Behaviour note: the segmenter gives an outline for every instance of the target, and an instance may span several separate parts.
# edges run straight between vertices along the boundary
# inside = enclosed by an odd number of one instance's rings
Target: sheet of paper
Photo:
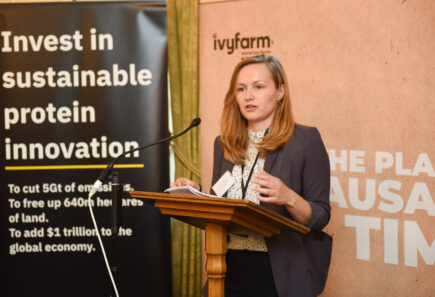
[[[193,195],[209,197],[219,197],[217,196],[201,192],[190,186],[179,186],[177,187],[172,187],[165,190],[163,191],[165,192],[174,194]]]

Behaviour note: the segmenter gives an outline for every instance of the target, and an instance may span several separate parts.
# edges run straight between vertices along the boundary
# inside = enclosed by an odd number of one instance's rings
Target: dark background
[[[47,121],[39,125],[29,122],[25,125],[17,124],[6,130],[2,126],[0,151],[1,155],[0,184],[1,201],[0,206],[1,266],[2,296],[75,296],[109,296],[110,282],[96,237],[48,238],[46,232],[44,238],[11,238],[9,228],[21,230],[37,228],[83,226],[93,228],[88,207],[49,209],[11,209],[7,199],[51,200],[78,197],[87,198],[87,193],[10,194],[8,184],[29,185],[48,183],[71,184],[93,184],[102,169],[19,171],[6,171],[4,166],[38,165],[107,164],[112,159],[81,159],[5,160],[5,138],[10,137],[13,143],[87,142],[105,135],[108,143],[112,141],[136,141],[141,145],[168,136],[167,117],[167,80],[166,9],[164,5],[153,5],[136,3],[73,3],[0,5],[0,31],[12,31],[13,35],[52,35],[73,34],[78,29],[83,35],[83,51],[48,52],[43,49],[38,52],[0,53],[0,68],[1,74],[7,71],[46,71],[48,67],[53,67],[55,71],[66,70],[72,73],[72,66],[77,64],[81,70],[92,69],[96,72],[101,69],[112,71],[113,64],[118,64],[120,68],[127,70],[130,63],[136,64],[136,71],[145,67],[153,73],[152,84],[148,86],[100,87],[56,88],[47,87],[22,89],[18,88],[6,89],[0,85],[1,123],[4,123],[3,109],[9,107],[46,107],[51,101],[55,107],[67,106],[71,108],[74,100],[79,101],[79,106],[93,106],[96,110],[96,123],[84,123],[52,124]],[[140,207],[123,207],[123,226],[133,230],[133,236],[120,238],[120,277],[118,287],[121,296],[168,296],[172,295],[171,284],[170,227],[168,218],[161,216],[157,210],[146,204]],[[139,153],[141,158],[125,158],[120,163],[144,163],[145,167],[141,169],[119,169],[121,182],[130,184],[135,190],[160,191],[168,186],[168,145],[160,145]],[[22,253],[10,256],[9,246],[17,242],[21,244],[52,243],[93,243],[96,251],[92,253]],[[110,33],[114,39],[114,49],[110,51],[91,51],[88,42],[91,28],[96,28],[98,33]],[[40,214],[45,211],[48,223],[9,223],[9,216],[17,212],[28,214]],[[110,207],[94,207],[95,213],[99,227],[110,228]],[[98,192],[92,200],[111,198],[110,193]],[[110,259],[111,241],[109,237],[103,239]],[[128,193],[124,193],[123,198],[128,199]]]

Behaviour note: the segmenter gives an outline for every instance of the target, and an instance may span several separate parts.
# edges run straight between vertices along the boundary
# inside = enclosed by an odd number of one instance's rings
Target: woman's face
[[[281,100],[284,95],[284,87],[282,84],[278,89],[275,85],[270,71],[265,64],[250,64],[241,69],[237,78],[236,85],[236,100],[239,106],[240,111],[244,118],[248,121],[248,125],[251,130],[257,131],[266,129],[270,127],[278,101]]]

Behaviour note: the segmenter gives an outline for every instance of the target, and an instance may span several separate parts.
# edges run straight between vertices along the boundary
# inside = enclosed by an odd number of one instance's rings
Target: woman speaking
[[[226,256],[227,268],[225,283],[225,297],[275,297],[292,297],[317,296],[323,291],[329,267],[332,245],[332,238],[322,231],[330,219],[329,195],[330,191],[330,170],[328,156],[320,135],[316,128],[296,124],[292,115],[288,84],[284,71],[279,61],[273,56],[261,55],[244,60],[235,66],[225,100],[221,121],[221,135],[215,139],[214,148],[213,185],[227,172],[231,173],[232,185],[222,196],[248,200],[261,205],[309,227],[311,231],[306,235],[290,229],[283,229],[280,234],[267,238],[246,229],[236,228],[228,229],[228,252]],[[199,190],[199,185],[185,178],[178,178],[171,186],[191,185]]]

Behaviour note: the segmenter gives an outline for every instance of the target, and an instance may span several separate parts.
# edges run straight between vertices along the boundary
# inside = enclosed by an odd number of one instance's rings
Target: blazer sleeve
[[[319,132],[315,127],[308,133],[305,143],[305,149],[304,164],[302,176],[303,182],[302,195],[308,202],[311,206],[312,210],[312,215],[308,227],[313,231],[321,231],[328,223],[330,219],[330,214],[331,210],[329,201],[330,189],[330,166],[327,152]]]

